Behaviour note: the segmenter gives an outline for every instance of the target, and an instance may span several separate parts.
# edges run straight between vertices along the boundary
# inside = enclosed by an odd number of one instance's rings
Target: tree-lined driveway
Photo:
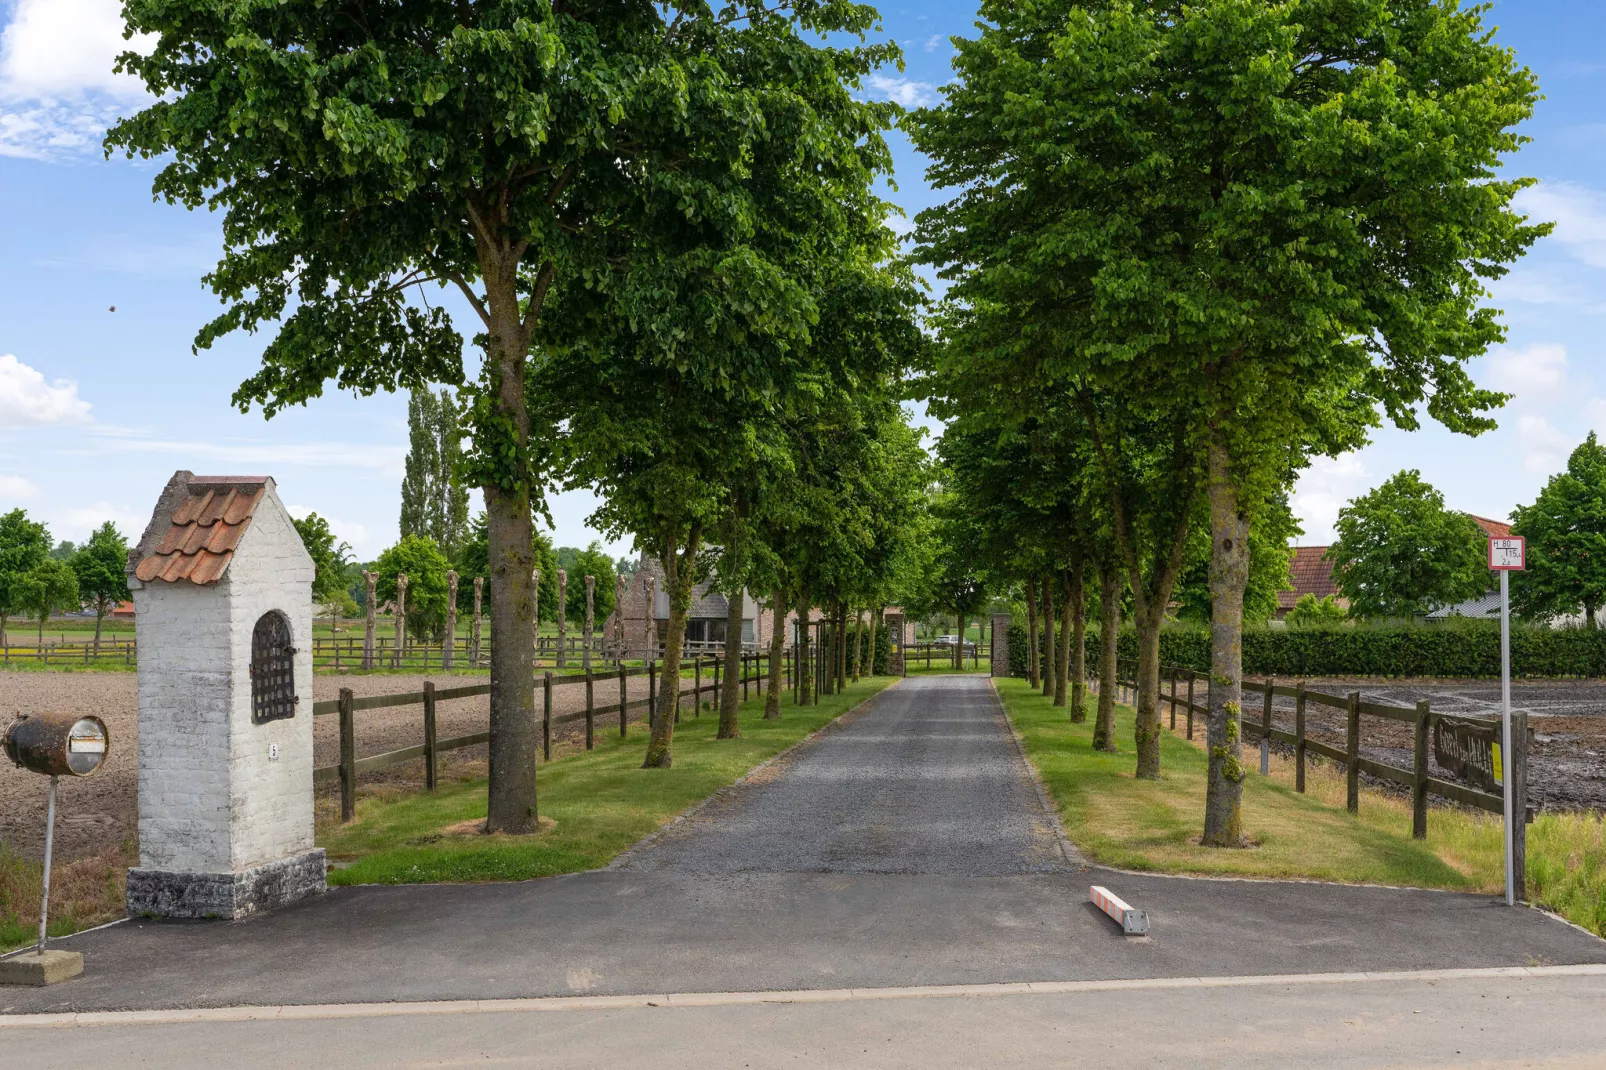
[[[62,942],[86,953],[86,977],[45,990],[0,990],[0,1011],[481,999],[553,995],[787,990],[1120,978],[1202,977],[1606,962],[1606,943],[1534,910],[1507,910],[1488,897],[1401,889],[1140,876],[1087,867],[1061,848],[1058,833],[986,678],[950,676],[905,681],[615,862],[609,870],[514,884],[343,888],[269,916],[240,924],[131,922]],[[1128,940],[1086,902],[1091,883],[1107,884],[1152,915],[1152,938]]]

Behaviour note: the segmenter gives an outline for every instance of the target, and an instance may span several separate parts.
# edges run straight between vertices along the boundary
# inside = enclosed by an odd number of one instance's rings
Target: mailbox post
[[[47,713],[33,716],[23,715],[8,728],[1,742],[6,755],[20,767],[49,777],[39,928],[35,952],[0,961],[0,984],[45,985],[67,980],[82,974],[83,957],[75,952],[46,950],[48,910],[53,848],[53,832],[59,777],[64,776],[79,777],[91,775],[100,768],[108,752],[109,736],[104,722],[99,717]]]

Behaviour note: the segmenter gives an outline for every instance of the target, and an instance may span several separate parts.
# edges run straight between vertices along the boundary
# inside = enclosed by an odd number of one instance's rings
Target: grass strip
[[[522,880],[598,868],[678,814],[897,681],[892,677],[866,678],[808,708],[793,705],[790,694],[784,695],[780,720],[762,720],[763,698],[754,697],[741,706],[741,738],[717,741],[717,713],[693,717],[684,712],[675,733],[673,767],[649,770],[640,768],[647,739],[646,725],[634,723],[622,740],[615,724],[598,723],[597,749],[569,754],[541,767],[538,778],[540,816],[556,824],[531,836],[483,835],[462,828],[486,817],[486,781],[480,776],[442,784],[435,793],[421,793],[390,801],[358,798],[357,819],[348,825],[320,824],[318,840],[334,862],[348,863],[330,873],[331,885],[470,882]]]
[[[1123,753],[1099,753],[1091,748],[1092,722],[1071,724],[1066,713],[1020,680],[997,680],[999,694],[1058,810],[1068,835],[1090,860],[1120,868],[1161,873],[1320,880],[1497,893],[1503,888],[1501,821],[1495,816],[1448,808],[1431,809],[1427,840],[1412,840],[1409,800],[1363,788],[1357,816],[1346,812],[1344,773],[1319,759],[1307,762],[1307,792],[1296,793],[1294,761],[1273,753],[1268,776],[1259,775],[1256,748],[1245,747],[1244,826],[1252,846],[1242,851],[1200,847],[1207,769],[1203,723],[1196,723],[1195,742],[1166,730],[1161,739],[1163,779],[1152,783],[1134,778],[1134,711],[1118,705],[1114,733]],[[1527,883],[1531,900],[1594,932],[1606,936],[1606,841],[1600,819],[1594,814],[1542,814],[1528,829]]]

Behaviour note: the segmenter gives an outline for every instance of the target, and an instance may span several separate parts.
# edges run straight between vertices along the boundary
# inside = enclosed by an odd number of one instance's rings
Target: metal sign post
[[[1515,817],[1512,766],[1513,755],[1511,722],[1510,673],[1509,572],[1523,570],[1525,563],[1525,543],[1522,537],[1513,536],[1504,538],[1491,537],[1489,541],[1489,567],[1499,573],[1501,602],[1501,749],[1497,770],[1503,794],[1505,895],[1508,906],[1514,906],[1516,878],[1514,860]]]

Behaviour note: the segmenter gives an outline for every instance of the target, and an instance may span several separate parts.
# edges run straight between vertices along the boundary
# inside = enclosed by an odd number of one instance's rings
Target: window
[[[252,696],[252,723],[261,724],[275,720],[292,718],[296,711],[297,699],[295,694],[294,663],[295,648],[291,644],[291,636],[288,619],[281,611],[271,611],[259,619],[253,630],[250,672]]]

